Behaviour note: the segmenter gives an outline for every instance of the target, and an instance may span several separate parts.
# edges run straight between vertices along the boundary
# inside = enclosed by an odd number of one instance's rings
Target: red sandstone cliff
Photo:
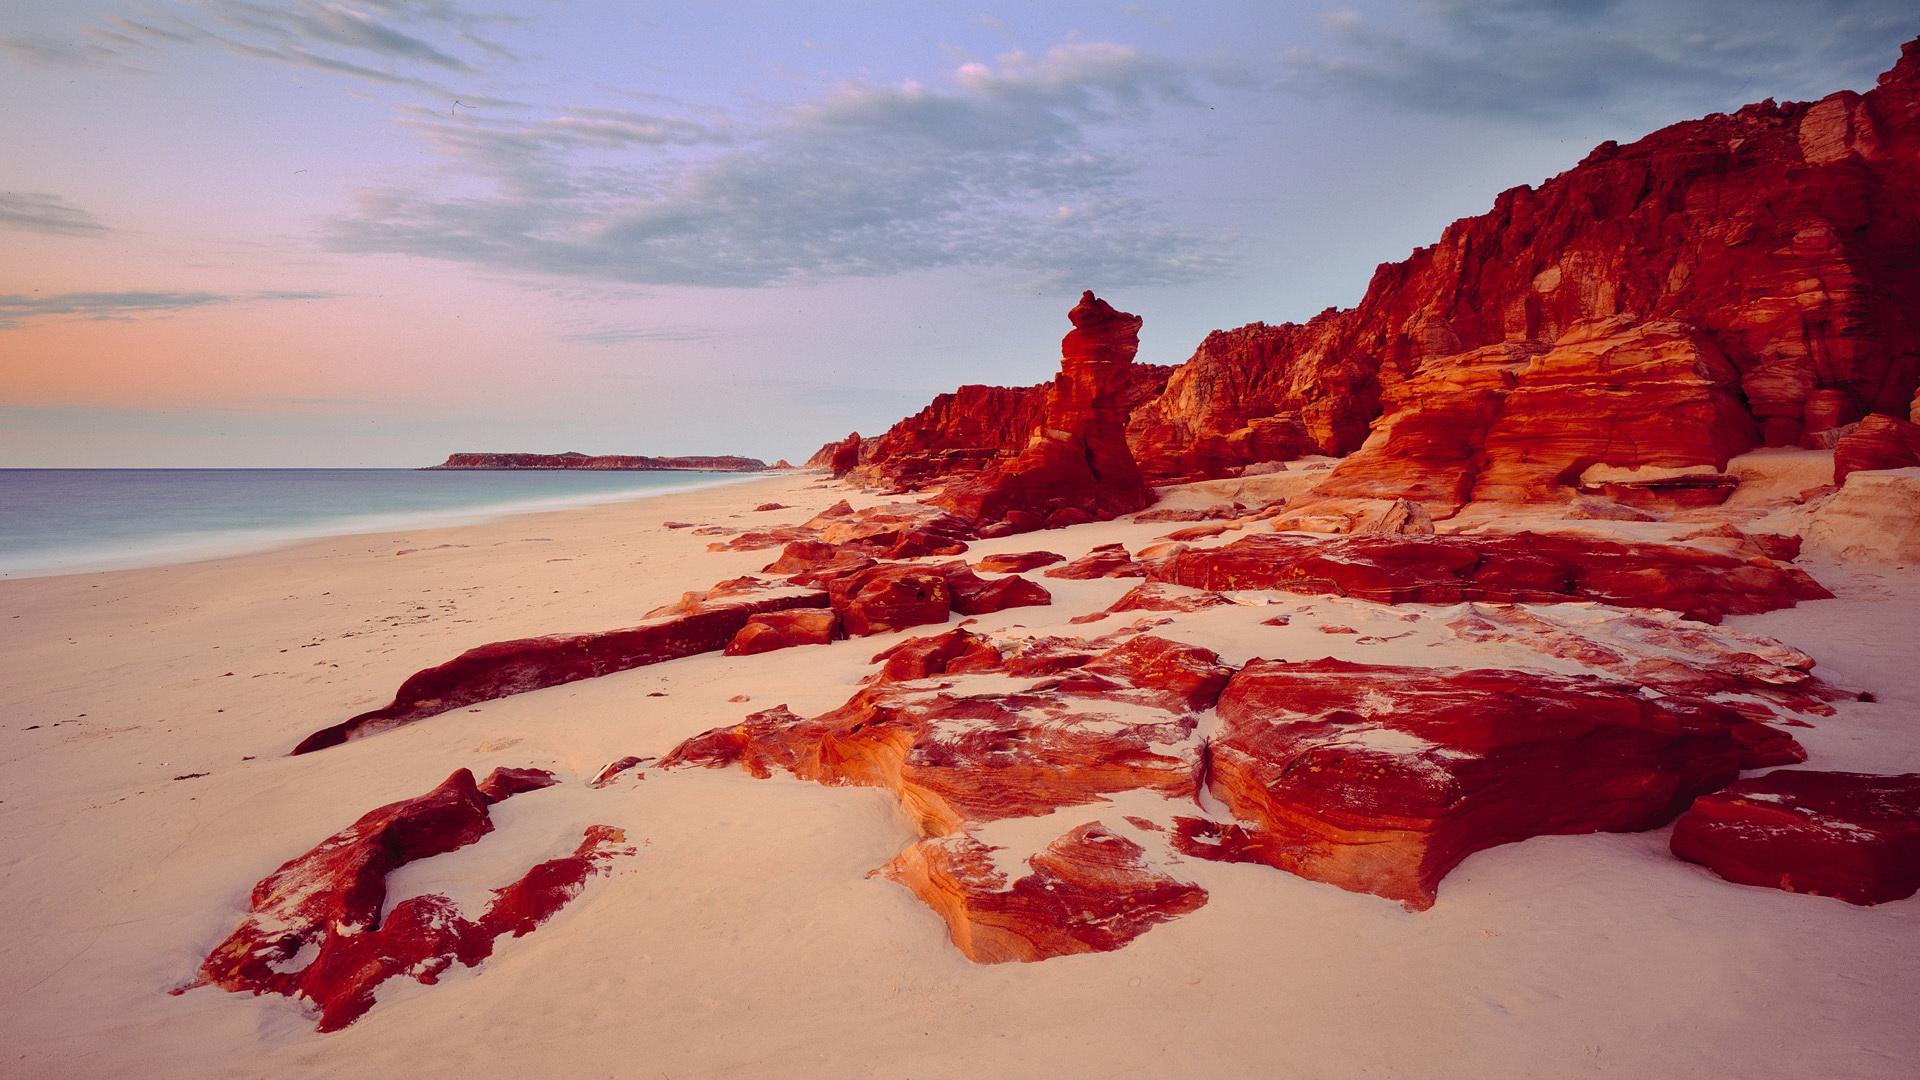
[[[1125,439],[1134,358],[1141,318],[1115,309],[1088,290],[1068,315],[1074,327],[1062,341],[1062,371],[1047,389],[1040,421],[1017,456],[950,483],[933,501],[959,517],[983,526],[1003,522],[1013,531],[1113,517],[1146,507],[1153,499]]]
[[[1489,213],[1452,223],[1435,244],[1378,269],[1360,304],[1296,324],[1247,326],[1210,335],[1158,394],[1130,409],[1127,440],[1150,481],[1224,475],[1245,464],[1315,453],[1358,454],[1320,489],[1323,495],[1411,496],[1448,507],[1466,500],[1556,497],[1589,466],[1713,466],[1757,444],[1789,445],[1876,412],[1906,419],[1920,375],[1920,40],[1869,93],[1838,92],[1815,103],[1763,103],[1670,126],[1625,147],[1608,142],[1545,184],[1502,192]],[[869,470],[930,449],[976,449],[1024,423],[1032,400],[961,392],[872,440],[861,457]]]

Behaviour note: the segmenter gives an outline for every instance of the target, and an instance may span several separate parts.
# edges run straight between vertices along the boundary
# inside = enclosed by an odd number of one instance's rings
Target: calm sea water
[[[610,502],[752,478],[733,473],[609,471],[427,471],[392,469],[0,469],[0,577],[20,577],[172,563],[273,547],[304,538],[473,522],[513,514]]]

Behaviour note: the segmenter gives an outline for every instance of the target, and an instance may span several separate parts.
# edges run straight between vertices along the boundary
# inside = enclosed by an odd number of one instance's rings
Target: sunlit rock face
[[[1732,614],[1754,614],[1832,595],[1800,570],[1768,558],[1758,547],[1741,540],[1725,553],[1688,545],[1608,542],[1560,535],[1432,536],[1365,534],[1323,538],[1274,533],[1248,536],[1217,549],[1184,551],[1148,566],[1153,579],[1200,589],[1275,589],[1312,594],[1335,594],[1386,603],[1446,604],[1481,600],[1530,603],[1593,600],[1624,607],[1667,608],[1710,623]]]
[[[687,593],[680,602],[652,611],[639,625],[610,631],[519,639],[480,645],[443,664],[416,673],[403,683],[390,704],[309,734],[292,753],[308,753],[480,702],[725,648],[755,615],[797,608],[825,608],[831,601],[826,590],[779,586],[748,578],[723,583],[711,590]]]
[[[1726,879],[1743,884],[1834,897],[1864,906],[1906,898],[1920,891],[1920,774],[1883,775],[1786,769],[1738,782],[1697,800],[1675,825],[1670,848],[1679,857],[1705,865]]]
[[[491,955],[499,938],[529,934],[567,904],[614,856],[632,853],[619,829],[590,825],[577,849],[531,867],[521,878],[497,890],[484,911],[470,917],[444,895],[412,896],[386,911],[388,874],[401,866],[466,847],[493,830],[488,807],[516,794],[552,785],[555,778],[542,770],[498,770],[480,784],[463,768],[427,794],[380,807],[260,881],[252,891],[248,916],[205,960],[194,986],[213,985],[233,992],[274,993],[301,1000],[316,1010],[319,1031],[333,1031],[351,1024],[373,1006],[376,988],[402,974],[431,985],[457,962],[473,968]]]
[[[1462,670],[1365,665],[1330,659],[1303,663],[1254,661],[1236,673],[1218,702],[1221,727],[1209,746],[1208,789],[1234,813],[1234,825],[1191,819],[1183,823],[1184,851],[1205,857],[1262,862],[1312,879],[1401,901],[1411,908],[1431,907],[1439,881],[1468,853],[1540,834],[1646,830],[1671,820],[1695,796],[1733,780],[1742,762],[1734,732],[1753,723],[1729,709],[1697,700],[1651,700],[1597,680],[1498,670]]]
[[[1117,310],[1087,291],[1069,314],[1074,327],[1062,341],[1062,370],[1048,389],[1040,424],[1018,456],[974,476],[953,481],[933,500],[958,516],[985,525],[1008,520],[1009,511],[1019,511],[1053,525],[1111,517],[1144,508],[1153,500],[1126,441],[1129,389],[1141,318]]]
[[[1504,191],[1487,214],[1455,221],[1435,243],[1380,269],[1355,307],[1328,310],[1303,324],[1254,324],[1210,335],[1154,396],[1137,402],[1126,419],[1128,442],[1144,476],[1157,481],[1223,476],[1258,462],[1356,451],[1371,440],[1368,456],[1338,478],[1340,486],[1443,504],[1552,496],[1586,465],[1712,466],[1754,445],[1788,446],[1874,414],[1908,420],[1920,374],[1920,219],[1910,209],[1920,198],[1920,52],[1912,45],[1868,94],[1843,91],[1813,103],[1763,103],[1670,126],[1629,145],[1606,144],[1546,183]],[[926,412],[901,431],[901,446],[981,445],[971,409]],[[1032,405],[1000,404],[991,411],[1007,418]]]
[[[1409,378],[1391,383],[1384,392],[1387,410],[1367,442],[1314,490],[1317,495],[1415,499],[1449,513],[1470,500],[1516,503],[1559,501],[1571,496],[1582,473],[1595,465],[1681,467],[1705,464],[1717,468],[1757,443],[1758,427],[1740,403],[1737,372],[1684,323],[1637,323],[1625,316],[1574,327],[1550,346],[1507,344],[1427,361]]]
[[[978,962],[1024,961],[1120,947],[1157,923],[1200,907],[1206,892],[1168,872],[1165,825],[1142,826],[1112,812],[1029,846],[998,836],[995,825],[1134,794],[1159,817],[1171,820],[1167,807],[1194,805],[1201,764],[1195,717],[1211,706],[1231,673],[1210,651],[1146,635],[1099,647],[1063,638],[997,642],[959,630],[899,645],[876,659],[886,662],[878,676],[841,708],[809,719],[777,707],[687,740],[661,761],[661,768],[738,765],[761,777],[777,769],[825,784],[877,786],[894,791],[924,837],[876,873],[907,885],[947,920],[955,944]]]

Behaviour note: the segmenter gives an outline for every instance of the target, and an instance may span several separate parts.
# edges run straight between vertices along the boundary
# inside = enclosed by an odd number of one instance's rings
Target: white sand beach
[[[686,737],[780,703],[808,716],[844,702],[882,647],[938,627],[735,658],[709,654],[488,702],[297,758],[287,753],[305,734],[386,702],[405,676],[492,640],[623,627],[684,592],[760,569],[777,551],[710,552],[711,536],[661,525],[670,520],[736,528],[798,522],[845,496],[858,507],[886,500],[801,474],[480,525],[324,539],[242,558],[0,583],[0,1074],[9,1077],[847,1077],[1684,1078],[1907,1078],[1920,1055],[1920,899],[1870,907],[1730,883],[1667,853],[1667,832],[1540,837],[1469,856],[1423,913],[1260,866],[1199,863],[1183,868],[1211,899],[1118,951],[989,966],[967,961],[937,915],[899,885],[865,876],[916,836],[891,792],[697,769],[629,775],[597,791],[585,782],[622,755],[660,755]],[[465,850],[402,868],[389,901],[432,891],[470,902],[574,844],[585,824],[617,825],[637,848],[543,926],[431,986],[394,978],[352,1027],[321,1035],[300,1002],[200,988],[171,997],[244,914],[253,883],[376,806],[425,793],[460,767],[482,774],[498,765],[549,768],[563,781],[496,807],[497,831]],[[1809,555],[1800,563],[1838,597],[1727,623],[1811,652],[1828,682],[1872,695],[1796,731],[1814,768],[1920,772],[1919,577],[1910,568],[1842,566]],[[1046,581],[1055,603],[982,616],[974,628],[1087,633],[1067,620],[1108,606],[1133,582]],[[1042,548],[1073,557],[1117,540],[1136,550],[1170,526],[1119,521],[977,542],[965,557]],[[1236,664],[1253,655],[1305,659],[1362,647],[1306,628],[1227,649],[1231,626],[1195,620],[1193,632]],[[1287,597],[1292,607],[1369,618],[1359,602]]]

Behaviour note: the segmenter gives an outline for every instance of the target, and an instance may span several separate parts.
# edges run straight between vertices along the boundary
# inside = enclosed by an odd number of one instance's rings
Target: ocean
[[[0,469],[0,577],[24,577],[177,563],[271,548],[307,538],[476,522],[514,514],[585,506],[750,479],[759,473],[545,470],[499,471],[424,471],[408,469]]]

